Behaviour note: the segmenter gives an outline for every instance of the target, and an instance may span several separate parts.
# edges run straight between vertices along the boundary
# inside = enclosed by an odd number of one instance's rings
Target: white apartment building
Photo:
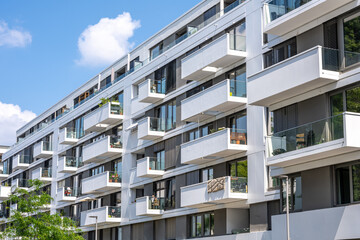
[[[103,71],[17,131],[17,143],[3,154],[0,193],[0,200],[6,200],[13,187],[26,187],[27,179],[40,178],[53,198],[49,211],[53,213],[58,212],[77,221],[87,240],[95,240],[95,226],[97,221],[98,239],[155,240],[185,239],[238,240],[287,240],[287,226],[292,240],[360,239],[360,135],[360,0],[204,0]],[[2,226],[5,227],[9,212],[2,203]],[[286,206],[289,206],[289,224],[287,225]]]

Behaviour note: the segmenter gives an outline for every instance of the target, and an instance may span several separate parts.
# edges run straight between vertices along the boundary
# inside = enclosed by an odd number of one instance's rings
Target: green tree
[[[62,217],[58,214],[51,214],[47,211],[43,211],[52,199],[50,195],[42,190],[42,182],[39,180],[29,180],[29,190],[17,188],[9,197],[6,203],[9,207],[10,204],[17,204],[17,209],[11,211],[6,228],[0,235],[1,239],[5,239],[9,238],[14,239],[33,240],[46,240],[50,239],[57,240],[80,240],[84,238],[80,236],[81,231],[77,227],[75,222],[71,219],[66,217]]]

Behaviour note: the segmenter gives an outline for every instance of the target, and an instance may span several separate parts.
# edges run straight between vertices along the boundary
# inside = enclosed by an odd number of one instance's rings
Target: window
[[[100,84],[100,89],[103,89],[108,87],[111,83],[111,75],[101,81]]]
[[[204,17],[205,26],[209,21],[213,21],[208,19],[210,19],[214,16],[216,15],[216,6],[215,6],[211,8],[205,12],[204,13],[203,15]]]
[[[356,86],[330,96],[330,104],[331,112],[333,116],[343,113],[345,111],[360,113],[360,86]]]
[[[246,67],[244,66],[242,66],[238,68],[229,72],[228,75],[228,79],[230,79],[230,92],[231,96],[246,97]]]
[[[214,172],[213,168],[206,168],[208,169],[203,169],[201,172],[201,181],[204,182],[210,180],[214,178]]]
[[[293,38],[289,40],[276,46],[274,46],[272,50],[264,54],[264,68],[266,68],[271,66],[297,54],[297,51],[296,38]]]
[[[208,135],[213,131],[214,127],[212,123],[211,123],[209,124],[208,124],[192,130],[187,133],[187,137],[188,141],[191,141]]]
[[[159,86],[160,87],[161,85],[161,93],[166,94],[170,92],[176,88],[176,60],[174,60],[163,67],[155,71],[155,81]]]
[[[344,165],[336,167],[335,170],[336,188],[337,204],[346,204],[360,201],[360,163],[358,162],[348,165]]]
[[[271,190],[275,189],[279,189],[281,184],[281,179],[278,177],[272,177],[270,174],[270,169],[271,168],[267,167],[268,177],[268,189]]]
[[[196,94],[212,86],[212,80],[210,80],[206,82],[186,92],[186,98],[191,97],[191,96]]]
[[[118,173],[119,178],[122,179],[122,160],[120,159],[121,160],[116,160],[112,162],[112,171],[116,173],[117,175]]]
[[[80,117],[75,120],[75,136],[78,138],[80,138],[84,136],[85,135],[84,132],[84,116]]]
[[[162,54],[163,50],[163,43],[161,42],[150,50],[150,58],[151,60],[155,58],[161,54]]]
[[[229,171],[230,169],[229,175],[233,177],[242,177],[247,178],[247,160],[237,160],[229,163]]]
[[[175,208],[175,178],[161,181],[154,183],[154,197],[158,198],[161,205],[163,203],[165,209],[171,209]]]
[[[289,191],[286,190],[286,178],[282,178],[281,181],[281,210],[286,213],[286,196],[288,196],[289,200],[289,211],[301,211],[302,209],[302,191],[301,176],[290,176],[288,182],[289,180]]]
[[[173,129],[176,127],[176,100],[173,100],[159,107],[155,110],[157,119],[158,118],[162,120],[160,121],[164,121],[166,131]]]
[[[356,14],[344,19],[343,27],[344,31],[344,47],[345,67],[346,67],[350,66],[359,62],[360,44],[360,35],[358,34],[360,31],[360,17],[358,12],[357,14]]]
[[[91,176],[94,176],[100,174],[104,172],[104,165],[100,165],[102,166],[99,166],[90,170],[91,172]]]
[[[214,235],[214,214],[215,213],[211,212],[209,213],[205,213],[194,215],[190,217],[191,219],[190,223],[191,225],[190,229],[191,231],[190,236],[192,237],[196,237],[209,236]]]
[[[233,28],[229,31],[230,37],[230,49],[235,50],[245,51],[246,49],[246,38],[245,40],[246,32],[246,26],[245,22],[243,22],[237,26]]]
[[[155,158],[155,162],[150,162],[150,168],[153,169],[157,170],[161,170],[165,169],[165,150],[161,150],[163,151],[159,151],[154,153],[156,157]],[[155,166],[151,166],[151,164],[155,164]]]

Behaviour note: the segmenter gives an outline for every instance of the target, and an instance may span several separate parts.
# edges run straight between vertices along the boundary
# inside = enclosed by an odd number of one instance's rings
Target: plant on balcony
[[[115,182],[115,183],[119,182],[119,176],[116,172],[116,174],[114,173],[112,174],[110,174],[109,181],[110,182]]]
[[[280,148],[276,149],[271,153],[275,156],[276,155],[278,155],[286,152],[286,150],[281,148]]]
[[[6,201],[6,204],[17,203],[17,209],[11,209],[12,213],[7,220],[12,223],[7,225],[4,231],[0,233],[0,239],[66,239],[81,240],[85,239],[81,235],[81,230],[77,228],[76,222],[69,218],[60,216],[59,214],[51,214],[42,210],[47,208],[52,199],[48,192],[43,191],[43,183],[39,180],[29,180],[29,190],[22,188],[16,188],[14,192],[9,196],[9,200]]]

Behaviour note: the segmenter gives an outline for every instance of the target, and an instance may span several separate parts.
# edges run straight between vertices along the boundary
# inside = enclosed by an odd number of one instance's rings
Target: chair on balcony
[[[244,133],[232,132],[230,138],[230,142],[234,144],[246,144],[244,145],[248,144],[245,142],[247,141],[246,138],[246,133]]]

